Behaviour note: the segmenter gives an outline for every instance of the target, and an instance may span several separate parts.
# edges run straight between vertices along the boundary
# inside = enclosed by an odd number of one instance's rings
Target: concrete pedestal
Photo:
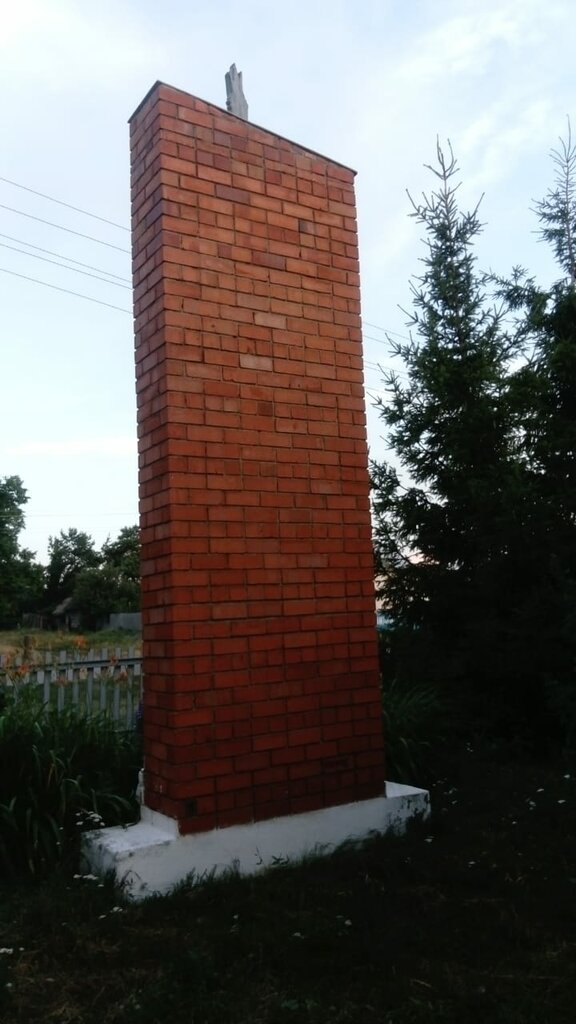
[[[197,880],[232,869],[244,874],[252,874],[281,862],[295,860],[307,854],[329,852],[347,840],[362,840],[373,834],[404,831],[409,821],[429,814],[429,795],[427,791],[395,783],[387,783],[386,796],[304,813],[183,836],[179,834],[176,821],[143,807],[141,821],[133,826],[112,828],[86,833],[83,842],[83,854],[92,871],[98,873],[114,872],[119,883],[130,897],[138,900],[157,894],[164,894],[192,874]]]

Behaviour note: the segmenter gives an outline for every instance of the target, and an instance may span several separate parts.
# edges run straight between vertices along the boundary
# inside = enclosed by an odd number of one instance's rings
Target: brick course
[[[144,633],[146,805],[178,820],[182,834],[382,795],[384,779],[368,489],[355,206],[352,171],[187,94],[157,82],[131,119],[133,259]]]

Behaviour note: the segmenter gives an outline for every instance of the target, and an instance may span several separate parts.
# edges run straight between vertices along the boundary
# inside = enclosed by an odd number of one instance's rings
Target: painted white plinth
[[[233,867],[242,874],[251,874],[283,861],[296,859],[313,852],[328,852],[347,840],[360,840],[374,834],[404,831],[409,821],[416,817],[427,817],[430,810],[428,791],[394,783],[386,783],[386,796],[333,807],[185,836],[179,835],[176,821],[143,807],[139,824],[126,827],[115,827],[84,833],[82,851],[90,870],[98,874],[114,871],[118,882],[132,899],[142,899],[155,894],[164,894],[192,873],[197,881],[206,875],[220,874]]]

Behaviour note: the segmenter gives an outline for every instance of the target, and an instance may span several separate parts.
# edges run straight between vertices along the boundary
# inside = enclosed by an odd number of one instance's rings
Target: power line
[[[409,376],[404,370],[397,370],[393,363],[377,363],[364,359],[363,362],[363,366],[367,372],[390,373],[394,374],[396,376],[404,377],[408,378]]]
[[[376,343],[389,346],[389,342],[385,339],[379,338],[363,333],[364,339],[376,342]],[[408,341],[412,339],[407,335],[397,335],[403,338]]]
[[[120,307],[86,295],[42,281],[38,279],[14,272],[6,268],[0,267],[0,271],[25,280],[48,287],[54,290],[78,297],[128,314],[132,316],[132,311],[123,307]]]
[[[73,205],[4,177],[0,175],[0,181],[50,201],[79,213],[128,232],[130,228],[96,214]],[[61,225],[51,223],[42,219],[7,206],[0,203],[0,207],[23,216],[36,220],[58,229],[63,230],[98,243],[130,254],[127,250],[104,241],[72,230]],[[385,334],[395,336],[410,341],[409,335],[383,327],[374,323],[363,320],[364,324]],[[62,257],[87,268],[101,272],[128,282],[128,279],[119,276],[79,262],[66,257]],[[381,344],[386,344],[385,340],[364,334],[367,340],[371,340]],[[36,248],[50,255],[60,256],[61,255],[24,242],[32,248]],[[4,234],[0,236],[15,241],[20,241]]]
[[[44,193],[35,190],[6,178],[0,176],[0,181],[8,184],[72,210],[125,231],[131,230],[124,225],[119,224],[101,216],[77,207]]]
[[[66,260],[67,262],[76,264],[89,270],[93,270],[97,272],[124,282],[130,285],[130,279],[110,272],[101,268],[89,265],[57,252],[51,251],[15,237],[0,233],[1,237],[44,253]]]
[[[64,263],[57,262],[16,247],[0,242],[0,246],[9,250],[38,259],[61,268],[82,274],[89,277],[107,284],[131,290],[130,284],[121,284],[93,274],[68,266]],[[102,301],[93,297],[82,294],[29,276],[17,273],[6,268],[0,267],[0,271],[59,291],[68,294],[118,310],[122,312],[131,313],[132,311],[125,308],[116,306]],[[118,278],[119,281],[128,281],[128,279],[111,273],[101,268],[93,267],[92,266],[62,255],[24,241],[20,243],[49,254],[58,256],[70,262],[76,263],[80,266],[96,270],[111,277]],[[393,370],[392,366],[388,367],[368,361],[364,361],[364,366],[368,369],[374,371],[380,371],[388,368]],[[385,340],[376,338],[364,334],[364,339],[374,341],[381,344],[386,344]],[[21,241],[5,234],[0,233],[0,237],[16,241]],[[398,376],[406,376],[406,374],[396,371]],[[0,204],[0,208],[11,209],[2,205]],[[106,245],[109,243],[101,242],[99,243]],[[66,231],[71,229],[60,228]],[[408,337],[403,335],[397,335],[401,337]],[[31,216],[27,214],[21,214],[25,216]],[[58,224],[52,226],[61,227]],[[76,234],[81,234],[76,232],[70,232]],[[96,239],[90,239],[96,241],[101,241]],[[50,222],[42,221],[45,224]],[[82,235],[81,237],[91,237]],[[377,328],[383,330],[385,328]]]
[[[130,286],[116,281],[112,281],[105,278],[77,268],[68,266],[64,264],[13,246],[0,242],[0,246],[9,250],[14,251],[56,266],[91,278],[105,283],[109,285],[119,287],[127,290],[131,290]]]
[[[388,386],[383,378],[380,378],[375,384],[366,383],[363,385],[365,389],[372,388],[376,388],[384,391]],[[407,383],[409,380],[408,376],[404,374],[400,375],[403,384],[405,380]],[[387,389],[386,394],[390,393]],[[397,378],[399,375],[396,375]]]
[[[48,221],[20,210],[11,207],[4,204],[0,204],[0,208],[4,209],[17,214],[63,231],[89,240],[124,253],[130,255],[130,251],[121,247],[105,241]]]
[[[388,334],[402,338],[410,341],[409,335],[404,334],[393,330],[388,329],[367,321],[363,320],[362,322],[368,327],[379,330],[386,334]],[[380,340],[378,339],[370,339],[373,340]]]
[[[0,271],[25,280],[48,287],[66,294],[72,295],[125,313],[132,314],[131,310],[111,304],[95,298],[25,275],[0,267]],[[40,259],[48,263],[79,273],[84,274],[83,271],[55,262],[17,248],[0,243],[1,247]],[[371,362],[365,360],[364,364],[365,368],[372,372],[380,372],[389,369],[398,376],[409,376],[401,371],[396,371],[392,366],[388,367]],[[129,286],[119,284],[86,272],[85,276],[113,285],[131,290]],[[0,237],[10,237],[1,234]]]

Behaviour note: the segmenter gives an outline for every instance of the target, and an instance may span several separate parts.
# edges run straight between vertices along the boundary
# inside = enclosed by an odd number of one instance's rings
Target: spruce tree
[[[424,676],[440,678],[501,694],[518,656],[518,637],[514,635],[513,616],[527,578],[523,545],[527,516],[525,469],[519,445],[509,384],[511,361],[522,352],[524,338],[507,330],[507,306],[491,303],[475,260],[474,245],[481,230],[477,209],[463,213],[457,204],[457,166],[451,150],[446,155],[438,145],[436,166],[430,168],[436,179],[436,189],[413,204],[413,218],[426,230],[424,272],[412,284],[413,309],[410,342],[392,346],[403,361],[406,380],[392,373],[387,376],[389,398],[379,403],[394,461],[372,465],[376,559],[383,596],[397,625],[409,630],[408,646],[413,670]]]
[[[531,343],[532,357],[514,376],[513,385],[524,452],[535,507],[533,539],[530,552],[533,569],[531,585],[533,609],[529,614],[529,591],[524,606],[524,631],[544,688],[543,704],[551,697],[558,706],[565,727],[576,741],[576,153],[569,127],[567,137],[552,154],[556,181],[536,207],[542,240],[551,247],[562,277],[546,289],[518,270],[509,282],[499,282],[500,294],[517,310],[519,329]]]
[[[536,206],[543,241],[550,245],[563,276],[547,289],[517,267],[508,280],[478,272],[473,249],[481,228],[477,209],[467,214],[458,209],[455,159],[438,148],[435,191],[413,205],[413,216],[426,232],[425,272],[413,283],[412,339],[393,348],[404,363],[405,378],[388,374],[389,400],[379,403],[394,460],[372,465],[376,558],[382,593],[396,624],[393,642],[397,673],[456,683],[476,698],[476,708],[487,712],[491,725],[544,741],[555,736],[553,710],[560,711],[561,731],[576,740],[576,149],[569,136],[553,154],[556,172],[553,186]]]

